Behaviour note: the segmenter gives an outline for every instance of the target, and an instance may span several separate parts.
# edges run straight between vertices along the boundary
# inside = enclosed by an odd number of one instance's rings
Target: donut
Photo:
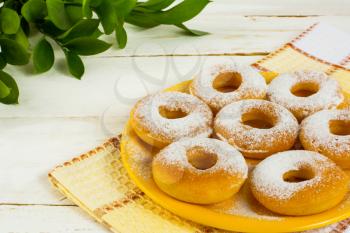
[[[344,97],[339,84],[336,80],[329,77],[324,73],[312,71],[299,71],[289,74],[283,74],[272,80],[268,87],[267,94],[268,100],[279,104],[290,110],[299,121],[316,112],[325,109],[334,109],[341,105],[344,101]]]
[[[304,150],[292,150],[290,151],[280,152],[271,156],[260,162],[252,172],[249,179],[249,183],[253,196],[264,206],[268,209],[274,212],[285,215],[293,215],[295,216],[315,214],[326,210],[333,207],[342,201],[348,190],[349,179],[345,172],[332,161],[326,157],[318,153]]]
[[[221,109],[219,113],[216,116],[214,122],[214,129],[216,136],[222,140],[226,141],[240,151],[245,157],[257,159],[262,159],[274,153],[290,149],[294,144],[298,135],[298,123],[295,117],[285,108],[275,103],[264,100],[242,100],[228,105]]]
[[[161,150],[154,158],[152,162],[152,170],[154,181],[161,190],[171,196],[179,200],[191,203],[202,204],[210,204],[219,202],[227,199],[237,193],[247,177],[248,169],[246,162],[240,152],[225,142],[216,139],[208,138],[197,138],[182,139],[169,145]]]
[[[260,73],[250,66],[239,66],[233,63],[225,63],[223,64],[210,66],[203,68],[198,76],[196,76],[190,86],[190,93],[198,97],[211,107],[210,108],[215,112],[217,112],[223,107],[228,104],[244,99],[262,99],[266,97],[267,86],[264,78]]]
[[[302,121],[300,133],[299,137],[302,144],[305,149],[318,152],[328,157],[341,167],[346,169],[350,168],[350,110],[323,110],[312,115]]]
[[[212,131],[212,126],[213,114],[208,106],[195,96],[179,92],[160,92],[146,97],[137,102],[131,113],[131,125],[136,133],[142,140],[151,145],[160,148],[162,148],[167,145],[184,137],[207,137],[211,135]]]

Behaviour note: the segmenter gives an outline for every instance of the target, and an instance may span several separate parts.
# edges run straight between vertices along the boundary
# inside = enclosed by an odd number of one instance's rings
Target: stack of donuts
[[[137,102],[131,113],[131,124],[136,134],[144,141],[152,146],[160,149],[152,160],[152,172],[154,181],[163,192],[181,201],[198,204],[213,204],[229,199],[239,191],[246,181],[254,197],[264,206],[275,213],[294,216],[315,214],[336,206],[344,199],[348,191],[349,178],[344,170],[350,168],[350,111],[343,109],[345,98],[338,82],[323,73],[312,71],[298,71],[293,73],[281,74],[267,84],[261,73],[249,66],[242,66],[232,63],[227,63],[203,68],[190,84],[188,93],[178,92],[160,92],[146,97]]]

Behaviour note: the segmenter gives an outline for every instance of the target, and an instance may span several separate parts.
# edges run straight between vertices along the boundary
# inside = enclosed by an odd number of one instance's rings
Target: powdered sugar
[[[215,131],[218,137],[227,141],[238,149],[243,152],[265,153],[273,150],[277,142],[283,140],[285,145],[292,145],[297,137],[298,129],[298,123],[294,116],[285,108],[277,104],[263,100],[242,100],[226,106],[218,113],[215,119],[214,126]],[[248,125],[243,124],[242,119],[242,115],[251,112],[254,111],[258,111],[274,120],[274,127],[267,129],[254,128]]]
[[[135,142],[134,144],[128,145],[127,151],[130,156],[128,159],[132,169],[139,177],[146,181],[148,181],[152,179],[152,173],[151,166],[153,159],[153,155],[156,150],[156,148],[152,148],[149,146],[145,144],[141,143],[137,143]]]
[[[138,102],[135,109],[134,116],[138,121],[141,127],[152,134],[162,137],[166,140],[172,142],[184,137],[208,137],[212,132],[211,125],[213,116],[211,111],[207,105],[194,96],[179,92],[161,92],[144,98]],[[159,112],[159,107],[165,107],[169,110],[174,111],[180,110],[188,115],[184,117],[175,119],[169,119],[162,116]]]
[[[243,99],[262,99],[265,97],[267,88],[266,83],[263,77],[255,70],[249,66],[240,66],[234,63],[226,63],[218,65],[213,65],[208,67],[204,67],[200,73],[193,81],[191,88],[191,93],[197,96],[209,105],[209,106],[217,111],[226,105],[233,102]],[[217,90],[213,87],[213,83],[215,79],[219,74],[230,72],[238,73],[242,78],[241,84],[237,90],[230,92],[225,93]]]
[[[333,109],[343,102],[344,98],[341,92],[341,88],[336,80],[328,77],[326,74],[313,71],[299,71],[289,74],[282,74],[273,80],[268,87],[267,98],[272,101],[282,105],[288,109],[300,120],[314,113],[323,109]],[[294,95],[291,91],[292,87],[299,83],[308,83],[316,83],[319,87],[319,90],[314,94],[307,97],[301,97]]]
[[[336,156],[337,154],[342,155],[346,154],[350,154],[350,135],[338,135],[332,134],[330,130],[330,126],[329,122],[337,120],[350,122],[350,111],[346,110],[323,110],[312,115],[304,120],[301,125],[301,133],[303,140],[307,140],[309,144],[311,144],[313,150],[319,149],[321,153],[323,152],[330,151]]]
[[[173,143],[162,150],[156,155],[155,159],[161,162],[166,166],[171,165],[178,165],[185,169],[190,169],[196,172],[200,173],[204,173],[220,171],[225,171],[229,174],[240,175],[244,180],[247,176],[248,168],[244,159],[240,152],[238,151],[230,145],[226,143],[216,139],[206,138],[185,138]],[[209,153],[217,154],[217,160],[216,164],[209,168],[204,170],[197,169],[190,164],[187,157],[187,151],[194,147],[198,147],[203,148],[203,150]]]
[[[311,187],[316,186],[322,182],[322,178],[321,174],[322,170],[337,166],[325,157],[315,152],[300,150],[291,151],[281,152],[267,158],[258,164],[252,173],[251,181],[253,186],[259,191],[272,198],[279,200],[287,200],[298,192],[306,187]],[[284,181],[283,176],[286,172],[291,171],[299,170],[302,166],[306,166],[311,167],[315,175],[312,179],[301,182],[288,182]]]
[[[252,195],[248,183],[245,183],[238,193],[231,198],[225,201],[212,205],[208,206],[209,209],[222,213],[227,214],[246,217],[263,220],[269,220],[271,221],[282,220],[284,217],[277,214],[267,209],[258,202]]]

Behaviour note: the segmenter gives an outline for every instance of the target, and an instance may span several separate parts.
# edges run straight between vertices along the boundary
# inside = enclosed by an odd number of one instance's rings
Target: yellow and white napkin
[[[253,64],[254,67],[264,71],[273,71],[279,73],[289,72],[302,69],[307,70],[316,70],[324,72],[338,80],[341,84],[348,97],[350,96],[350,69],[346,68],[350,61],[350,35],[327,24],[314,24],[290,42]]]

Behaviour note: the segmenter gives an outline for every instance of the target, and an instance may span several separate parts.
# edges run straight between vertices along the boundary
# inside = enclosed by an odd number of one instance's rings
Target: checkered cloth
[[[49,174],[49,178],[52,183],[61,193],[83,209],[96,220],[114,232],[125,233],[133,233],[144,232],[148,233],[165,232],[169,233],[220,232],[224,231],[204,226],[182,219],[156,204],[134,185],[123,168],[119,152],[119,138],[112,138],[104,144],[57,167]],[[302,69],[320,70],[339,80],[349,95],[350,91],[350,70],[345,68],[350,59],[350,36],[327,25],[321,24],[315,24],[308,29],[295,39],[256,63],[252,66],[264,71],[272,71],[280,73]],[[345,232],[350,225],[350,218],[340,222],[321,229],[307,231],[316,233],[327,232]]]
[[[331,26],[326,24],[314,24],[290,42],[253,64],[253,66],[263,71],[271,71],[279,73],[289,72],[302,69],[307,70],[315,70],[322,71],[339,81],[348,97],[350,96],[350,69],[346,68],[350,62],[350,35]]]

